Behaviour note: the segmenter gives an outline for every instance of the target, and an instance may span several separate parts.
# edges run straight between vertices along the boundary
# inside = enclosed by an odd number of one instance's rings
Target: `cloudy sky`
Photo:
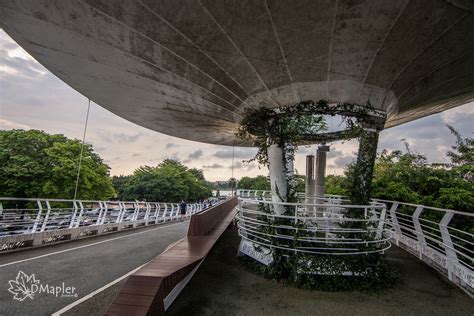
[[[39,129],[51,133],[60,133],[72,138],[82,138],[88,100],[45,69],[30,56],[0,29],[0,129]],[[86,139],[95,149],[110,167],[112,175],[129,174],[140,165],[155,165],[165,158],[177,159],[190,167],[203,168],[207,180],[226,180],[231,177],[232,147],[211,145],[184,140],[155,132],[127,121],[92,103]],[[426,155],[430,162],[442,162],[447,160],[445,154],[454,140],[445,124],[451,124],[464,135],[471,135],[474,130],[474,103],[469,103],[460,107],[386,130],[381,133],[379,149],[403,149],[405,145],[399,140],[404,139],[410,144],[412,149]],[[328,161],[328,174],[341,174],[346,164],[355,158],[357,147],[357,141],[332,143]],[[241,162],[253,157],[256,149],[235,147],[234,173],[237,178],[268,173],[265,168],[259,169],[257,165]],[[296,158],[296,170],[304,173],[305,155],[315,152],[316,146],[299,148]]]

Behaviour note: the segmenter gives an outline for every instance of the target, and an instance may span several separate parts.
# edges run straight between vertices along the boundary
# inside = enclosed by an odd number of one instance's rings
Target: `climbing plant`
[[[258,149],[256,156],[252,159],[263,165],[269,165],[269,158],[268,149],[273,145],[277,145],[283,151],[284,173],[288,174],[287,170],[288,162],[293,160],[298,145],[304,144],[323,143],[339,140],[360,137],[364,147],[375,146],[378,138],[367,132],[367,127],[376,131],[381,129],[385,121],[385,114],[374,109],[368,101],[364,106],[351,103],[345,103],[331,104],[325,100],[315,101],[309,100],[292,105],[275,108],[262,107],[248,110],[241,121],[237,136],[244,140],[251,140]],[[341,115],[345,129],[335,132],[327,132],[327,125],[322,115]],[[369,155],[364,153],[359,156],[359,161],[364,164],[357,178],[370,176],[374,166],[364,162],[373,161],[372,157],[375,151],[371,150]],[[365,204],[370,190],[370,180],[367,186],[363,180],[356,183],[360,186],[353,192],[364,190],[361,194],[355,195],[354,202],[358,204]],[[294,182],[291,176],[286,179],[287,185],[287,196],[281,200],[290,201],[294,198]]]
[[[310,100],[287,106],[275,108],[262,107],[246,111],[237,134],[242,140],[251,140],[258,149],[256,156],[252,159],[263,165],[270,165],[269,150],[271,145],[276,145],[282,149],[283,168],[287,168],[289,160],[293,159],[298,145],[304,144],[323,143],[346,139],[359,138],[360,148],[350,196],[354,204],[368,204],[379,130],[384,126],[385,114],[376,110],[368,103],[363,106],[350,103],[329,104],[325,99],[315,102]],[[295,249],[300,239],[319,237],[324,238],[321,233],[308,231],[304,223],[295,223],[291,220],[296,210],[292,205],[285,205],[285,218],[275,218],[263,216],[259,219],[267,224],[257,228],[265,234],[272,249],[273,263],[269,266],[264,266],[247,258],[243,259],[246,265],[268,277],[284,281],[300,287],[330,290],[341,290],[369,288],[378,288],[393,285],[396,278],[376,250],[375,244],[368,242],[363,251],[367,252],[365,256],[351,255],[341,257],[329,255],[311,255],[299,252],[293,253],[281,249]],[[342,131],[329,132],[323,115],[341,116],[345,127]],[[364,228],[364,222],[356,220],[341,224],[349,233],[338,233],[340,238],[354,238],[350,232]],[[295,202],[296,196],[291,193],[293,180],[289,176],[286,180],[288,189],[287,198],[281,197],[277,186],[276,193],[282,201]],[[281,228],[286,226],[297,226],[292,239],[273,238],[286,233]],[[364,215],[358,208],[347,210],[346,217],[359,218]],[[262,203],[258,210],[269,214],[270,209]],[[374,239],[373,232],[363,236],[364,240],[370,241]],[[348,271],[352,272],[354,277],[346,277],[341,274]]]
[[[254,160],[263,165],[268,165],[268,147],[273,144],[286,149],[286,153],[289,158],[293,157],[298,145],[313,143],[327,143],[332,141],[355,138],[362,134],[363,126],[370,126],[377,129],[382,128],[385,121],[385,115],[373,108],[369,102],[363,106],[351,103],[345,103],[331,104],[325,100],[315,101],[309,100],[292,105],[275,108],[261,107],[247,111],[240,123],[237,135],[241,140],[252,140],[254,145],[258,150]],[[345,130],[334,132],[327,132],[327,127],[323,115],[341,116],[346,126]]]

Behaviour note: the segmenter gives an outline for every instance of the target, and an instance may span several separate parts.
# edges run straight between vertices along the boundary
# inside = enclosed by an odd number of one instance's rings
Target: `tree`
[[[238,189],[255,190],[270,190],[270,185],[269,178],[264,176],[258,176],[253,178],[251,177],[242,177],[238,182]]]
[[[126,184],[127,186],[128,181],[130,181],[131,175],[120,175],[118,176],[113,176],[112,179],[112,183],[114,188],[117,193],[117,198],[118,196],[119,200],[122,200],[121,196],[121,192],[124,192],[125,188]]]
[[[193,201],[210,197],[212,194],[211,186],[204,178],[202,171],[194,168],[189,169],[179,162],[167,158],[156,167],[144,166],[137,168],[132,175],[128,176],[113,177],[120,200],[143,200],[152,201],[177,202],[182,200]]]
[[[458,133],[457,145],[452,148],[465,148],[454,152],[447,153],[449,157],[454,157],[451,165],[433,164],[428,164],[426,157],[407,148],[405,152],[383,150],[377,158],[374,169],[374,176],[372,182],[372,197],[377,198],[444,208],[448,208],[471,213],[474,205],[474,183],[465,171],[473,167],[469,161],[469,150],[465,144],[469,144],[470,138],[462,139]],[[346,177],[341,183],[341,188],[347,190],[351,188],[355,165],[351,164],[346,169]],[[328,182],[328,189],[332,186]]]
[[[452,146],[453,151],[448,151],[447,155],[451,160],[451,164],[454,170],[460,174],[463,177],[472,182],[474,181],[474,139],[469,137],[463,138],[458,131],[451,126],[447,125],[451,132],[456,138],[456,144]]]
[[[326,178],[326,184],[325,182],[326,188],[326,194],[341,195],[345,196],[349,194],[348,193],[347,189],[344,187],[345,177],[343,176],[332,175],[328,175]]]
[[[3,130],[0,134],[0,179],[0,196],[20,197],[36,197],[66,199],[72,199],[74,195],[79,160],[81,149],[81,141],[69,139],[59,134],[51,135],[39,130],[11,130],[7,131]],[[115,192],[109,177],[109,168],[94,151],[92,145],[84,144],[83,156],[77,196],[78,199],[107,199],[114,196]]]

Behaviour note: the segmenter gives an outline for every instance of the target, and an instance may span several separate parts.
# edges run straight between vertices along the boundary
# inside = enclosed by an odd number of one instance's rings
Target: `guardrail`
[[[297,192],[296,194],[298,201],[303,203],[305,202],[310,204],[313,203],[329,203],[333,204],[342,203],[346,203],[350,201],[345,196],[337,195],[325,194],[324,197],[319,197],[315,196],[309,197],[303,192]],[[271,191],[261,190],[254,190],[238,189],[237,192],[237,196],[244,198],[250,198],[262,200],[266,200],[270,201],[272,198]]]
[[[127,201],[96,201],[74,200],[45,199],[11,198],[0,197],[0,252],[69,240],[116,231],[172,221],[180,220],[179,204],[174,203]],[[196,203],[187,205],[186,218],[207,208],[210,203]]]
[[[474,245],[474,214],[408,203],[377,199],[373,200],[387,204],[387,224],[391,227],[393,241],[396,245],[417,256],[423,261],[436,269],[446,276],[451,281],[456,284],[472,296],[474,295],[474,261],[473,257]]]
[[[374,204],[384,205],[385,211],[383,230],[384,234],[390,233],[390,241],[405,250],[415,255],[424,262],[436,269],[470,295],[474,296],[474,261],[473,257],[474,247],[474,214],[452,210],[387,200],[373,199]],[[336,205],[340,207],[355,207],[348,205],[341,205],[348,202],[347,197],[326,195],[325,198],[316,199],[315,201],[322,204],[313,208],[330,209]],[[270,191],[238,190],[240,197],[253,199],[256,203],[264,201],[270,203],[271,195]],[[303,201],[307,200],[304,193],[298,193],[299,200]],[[299,217],[296,221],[303,221]],[[308,207],[303,209],[307,211]]]
[[[263,200],[259,200],[240,198],[237,216],[238,220],[239,234],[243,239],[268,249],[278,249],[292,253],[297,252],[322,255],[359,255],[377,252],[383,252],[389,248],[391,235],[389,230],[384,227],[386,210],[384,204],[375,203],[371,205],[360,206],[339,204],[279,203]],[[348,218],[345,213],[349,211],[360,214],[360,218]],[[285,208],[285,213],[280,215],[277,213],[280,208]]]

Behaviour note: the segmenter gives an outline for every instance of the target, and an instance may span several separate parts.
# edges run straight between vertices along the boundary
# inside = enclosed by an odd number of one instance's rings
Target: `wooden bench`
[[[212,248],[215,243],[230,224],[236,213],[237,197],[233,197],[198,214],[194,214],[191,218],[187,236],[173,245],[129,277],[111,305],[104,315],[164,315],[165,311],[189,280]]]

